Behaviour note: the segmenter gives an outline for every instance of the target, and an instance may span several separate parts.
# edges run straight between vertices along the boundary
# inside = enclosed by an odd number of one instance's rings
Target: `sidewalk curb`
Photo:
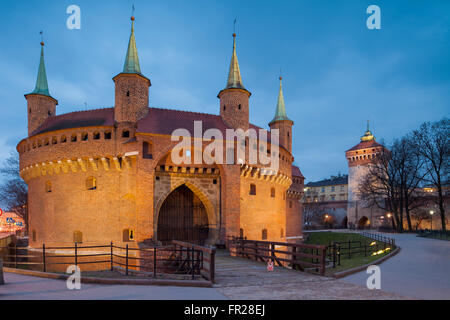
[[[112,285],[116,284],[125,285],[145,285],[168,286],[196,287],[212,287],[212,283],[208,281],[184,280],[174,280],[166,279],[162,280],[156,279],[111,279],[105,278],[85,277],[81,277],[81,283],[104,284]],[[37,271],[16,269],[12,268],[4,268],[4,272],[25,275],[53,279],[64,280],[68,279],[70,275],[43,272]]]
[[[390,258],[394,256],[400,252],[401,248],[397,246],[397,248],[392,252],[383,257],[368,264],[339,272],[332,275],[331,277],[338,279],[342,278],[347,276],[367,269],[368,266],[380,264]]]

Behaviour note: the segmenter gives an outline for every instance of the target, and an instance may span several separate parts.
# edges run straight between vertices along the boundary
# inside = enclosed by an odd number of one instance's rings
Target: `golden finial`
[[[44,46],[43,33],[43,31],[40,31],[41,40],[40,44],[42,45],[40,46]]]
[[[133,3],[132,8],[132,12],[131,21],[135,21],[135,15],[134,17],[135,7]]]

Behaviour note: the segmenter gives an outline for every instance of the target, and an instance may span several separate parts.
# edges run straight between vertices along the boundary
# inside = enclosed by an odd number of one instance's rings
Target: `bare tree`
[[[399,232],[403,232],[403,194],[400,187],[399,180],[399,174],[398,163],[396,155],[393,156],[392,152],[384,147],[376,156],[368,167],[368,170],[358,183],[357,195],[366,207],[377,207],[383,210],[391,212],[393,216],[393,227]],[[397,148],[392,151],[396,152]]]
[[[6,179],[0,186],[0,202],[4,203],[7,207],[7,210],[12,211],[24,219],[26,227],[26,232],[28,235],[28,189],[26,184],[19,175],[19,162],[18,153],[12,152],[8,158],[4,162],[2,167],[0,167],[0,174]]]
[[[427,220],[430,219],[430,215],[429,215],[427,210],[423,208],[418,208],[416,209],[411,211],[412,218],[413,217],[414,217],[416,222],[415,227],[416,232],[419,228],[423,220]]]
[[[424,159],[428,174],[427,177],[427,181],[433,185],[437,189],[438,197],[437,202],[441,219],[442,229],[445,233],[446,229],[446,222],[444,200],[443,186],[449,183],[449,164],[450,144],[449,140],[450,130],[450,121],[447,117],[441,120],[433,123],[429,122],[423,123],[419,129],[414,131],[413,134],[421,157]]]
[[[418,186],[422,183],[424,178],[428,174],[428,170],[424,170],[424,162],[411,134],[407,136],[395,141],[392,147],[393,160],[396,161],[396,165],[398,169],[399,185],[400,191],[402,195],[401,199],[404,204],[405,214],[409,231],[413,231],[411,220],[411,211],[422,205],[422,193],[418,191]]]

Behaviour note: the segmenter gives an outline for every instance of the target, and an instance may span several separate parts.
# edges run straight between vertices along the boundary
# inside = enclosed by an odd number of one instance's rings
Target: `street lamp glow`
[[[433,215],[434,213],[434,211],[432,210],[430,210],[430,215]]]

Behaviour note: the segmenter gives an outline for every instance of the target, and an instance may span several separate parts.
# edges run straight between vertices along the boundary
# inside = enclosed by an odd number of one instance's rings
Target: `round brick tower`
[[[348,226],[362,229],[369,228],[375,228],[380,224],[379,217],[385,213],[380,211],[380,209],[373,207],[367,207],[358,197],[357,192],[360,181],[368,171],[370,165],[375,159],[377,155],[383,148],[382,144],[377,143],[375,138],[370,130],[368,121],[366,133],[361,138],[359,144],[346,151],[346,156],[349,168],[348,181],[348,201],[347,216]]]
[[[28,106],[28,134],[30,135],[45,122],[46,119],[56,114],[56,105],[58,105],[58,101],[51,96],[49,92],[46,72],[44,60],[44,42],[41,42],[41,50],[40,61],[35,89],[30,93],[25,95]]]
[[[249,98],[252,94],[243,86],[236,50],[236,34],[233,34],[233,51],[230,66],[227,84],[225,88],[219,92],[218,97],[220,100],[220,116],[226,125],[234,129],[243,129],[245,132],[249,127]]]

